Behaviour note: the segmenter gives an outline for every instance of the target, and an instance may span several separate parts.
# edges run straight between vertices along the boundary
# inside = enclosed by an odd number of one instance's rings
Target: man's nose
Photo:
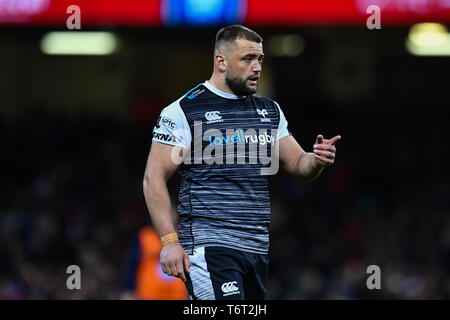
[[[257,62],[253,64],[252,72],[261,72],[262,68],[262,64],[258,61],[255,61]]]

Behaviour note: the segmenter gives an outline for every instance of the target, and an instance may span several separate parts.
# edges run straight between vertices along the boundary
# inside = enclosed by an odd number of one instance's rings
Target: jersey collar
[[[236,99],[234,100],[245,98],[246,96],[239,97],[233,94],[227,93],[220,90],[215,87],[211,84],[210,84],[208,80],[207,80],[203,83],[205,87],[215,94],[224,98],[231,99]]]

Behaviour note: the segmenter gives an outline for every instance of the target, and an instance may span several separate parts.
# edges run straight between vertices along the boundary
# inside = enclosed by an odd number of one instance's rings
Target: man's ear
[[[227,62],[226,58],[223,54],[219,53],[216,53],[214,59],[215,64],[216,66],[220,71],[225,72],[227,67]]]

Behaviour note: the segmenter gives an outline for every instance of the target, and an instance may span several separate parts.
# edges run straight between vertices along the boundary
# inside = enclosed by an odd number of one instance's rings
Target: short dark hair
[[[262,37],[254,31],[244,26],[240,25],[231,25],[223,28],[219,30],[216,36],[215,43],[215,52],[223,44],[225,43],[229,44],[233,42],[238,39],[249,40],[258,43],[262,43],[263,41]]]

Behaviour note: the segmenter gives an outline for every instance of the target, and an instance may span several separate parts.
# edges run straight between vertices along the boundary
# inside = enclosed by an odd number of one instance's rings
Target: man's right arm
[[[167,183],[179,166],[172,161],[172,152],[181,152],[181,147],[174,146],[153,141],[147,162],[143,184],[144,197],[154,226],[160,237],[176,233],[177,229],[177,221],[176,217],[172,212],[170,197],[167,187]],[[163,246],[161,253],[160,260],[163,270],[166,274],[179,277],[185,282],[184,266],[189,273],[189,259],[186,253],[180,245],[178,241],[173,241]]]

